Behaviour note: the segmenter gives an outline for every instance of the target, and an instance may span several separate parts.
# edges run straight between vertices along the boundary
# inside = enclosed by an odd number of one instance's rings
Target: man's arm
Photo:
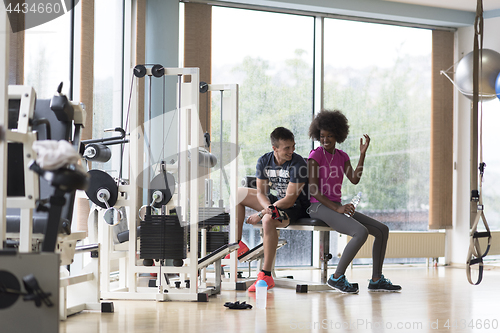
[[[269,206],[271,205],[271,204],[268,197],[267,196],[269,184],[269,180],[267,179],[263,179],[257,178],[256,180],[257,194],[257,198],[259,202],[265,209]]]

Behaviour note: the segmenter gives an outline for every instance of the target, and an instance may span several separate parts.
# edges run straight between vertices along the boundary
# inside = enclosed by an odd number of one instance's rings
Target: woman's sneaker
[[[327,283],[330,287],[338,290],[344,293],[351,293],[355,294],[359,292],[359,288],[357,283],[352,284],[348,282],[345,276],[346,275],[341,275],[339,278],[335,279],[333,274],[332,274],[329,279]]]
[[[375,282],[374,283],[372,279],[369,280],[368,291],[381,292],[400,292],[402,289],[402,287],[398,285],[393,285],[391,281],[387,279],[382,275],[380,279]]]

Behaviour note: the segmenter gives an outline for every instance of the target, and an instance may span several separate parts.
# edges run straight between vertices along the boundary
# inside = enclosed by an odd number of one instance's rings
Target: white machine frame
[[[39,198],[39,175],[29,169],[29,163],[37,156],[31,147],[37,139],[37,134],[32,129],[29,120],[33,119],[35,106],[36,94],[33,88],[28,86],[20,86],[8,85],[8,99],[20,99],[20,104],[17,130],[6,130],[6,142],[17,142],[23,144],[25,191],[24,197],[7,197],[6,202],[8,208],[20,208],[20,233],[5,233],[5,238],[19,239],[19,253],[30,253],[33,249],[33,243],[43,239],[43,234],[33,234],[33,210],[36,206],[36,202]],[[99,287],[99,257],[95,258],[84,268],[83,273],[71,275],[64,266],[71,264],[76,252],[83,253],[77,249],[77,242],[87,237],[86,232],[73,232],[69,235],[59,235],[55,252],[59,254],[60,270],[60,282],[59,319],[64,320],[70,315],[85,310],[101,310]],[[85,110],[79,105],[74,104],[75,112],[75,124],[83,125],[85,121]],[[93,250],[99,252],[99,247]],[[72,286],[79,284],[76,288]]]
[[[230,221],[230,243],[237,242],[237,236],[238,224],[237,217],[237,199],[238,201],[237,192],[239,186],[238,179],[238,152],[239,136],[238,132],[239,116],[239,86],[236,84],[208,84],[208,91],[214,92],[218,91],[224,93],[221,104],[224,110],[230,111],[222,113],[228,116],[231,122],[230,133],[231,150],[230,155],[231,162],[229,163],[230,169],[229,185],[231,190],[230,197],[230,206],[231,210]],[[237,270],[238,258],[237,251],[231,253],[230,259],[225,259],[224,263],[230,265],[230,272],[229,281],[222,281],[222,288],[228,290],[235,290],[237,282]],[[202,242],[202,257],[206,255],[206,244]],[[202,229],[202,241],[207,239],[204,235],[207,231]]]
[[[17,130],[6,130],[6,142],[15,142],[23,144],[25,191],[24,197],[7,197],[7,207],[12,208],[20,208],[20,233],[19,237],[20,241],[19,247],[19,251],[27,253],[32,251],[33,208],[35,209],[36,200],[38,199],[39,188],[38,175],[29,170],[28,164],[35,156],[32,146],[33,142],[36,141],[36,133],[33,132],[29,124],[29,120],[33,118],[35,104],[36,94],[32,87],[24,86],[16,86],[8,85],[8,99],[19,99],[20,101],[18,124]]]
[[[5,139],[5,133],[8,127],[8,76],[9,70],[8,66],[9,60],[9,33],[0,33],[0,115],[0,176],[2,180],[0,187],[0,250],[2,250],[6,239],[6,224],[3,217],[6,216],[6,210],[7,186],[5,181],[3,181],[7,176],[7,143]],[[9,31],[9,26],[6,12],[2,9],[0,9],[0,31],[5,32]]]

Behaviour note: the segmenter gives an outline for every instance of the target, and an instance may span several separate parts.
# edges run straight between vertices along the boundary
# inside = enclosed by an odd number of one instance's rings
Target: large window
[[[372,138],[365,163],[365,170],[361,182],[355,186],[345,179],[342,192],[344,201],[348,201],[359,191],[363,192],[360,210],[388,225],[392,230],[427,230],[428,222],[431,91],[431,54],[432,36],[430,30],[332,19],[325,19],[325,108],[342,110],[349,120],[350,132],[346,141],[337,147],[350,155],[354,167],[359,159],[359,140],[365,132]]]
[[[355,186],[345,181],[342,200],[347,201],[359,191],[364,193],[360,210],[387,224],[393,230],[428,230],[431,81],[431,55],[432,35],[430,30],[342,20],[324,19],[324,108],[342,110],[350,121],[350,134],[347,140],[337,147],[349,153],[354,166],[359,159],[359,139],[367,132],[372,139],[365,166],[365,171],[362,182]],[[244,175],[254,175],[257,157],[270,150],[268,135],[277,126],[288,126],[295,133],[298,153],[307,158],[311,147],[307,132],[312,116],[313,94],[313,45],[315,38],[313,17],[213,7],[213,83],[238,83],[240,87],[240,143]],[[311,252],[307,252],[302,260],[295,251],[303,253],[302,247],[290,243],[278,252],[277,263],[298,265],[310,263]],[[253,230],[245,228],[243,238],[252,245],[259,241]],[[212,124],[217,124],[217,114],[212,114]],[[214,98],[213,111],[219,100]],[[282,260],[281,254],[292,259]],[[309,240],[298,241],[306,245]],[[284,237],[294,237],[292,232]]]
[[[498,145],[495,144],[498,125],[500,122],[500,102],[497,98],[491,101],[483,103],[483,159],[486,165],[482,187],[483,202],[485,206],[485,216],[491,229],[496,230],[500,229],[500,157],[498,153]]]
[[[112,1],[96,1],[94,9],[95,16],[94,39],[94,89],[93,112],[93,138],[98,138],[115,136],[120,133],[104,133],[104,129],[111,129],[122,126],[122,105],[123,51],[123,1],[119,0]],[[121,158],[121,145],[109,146],[112,150],[112,160],[106,163],[93,163],[92,167],[104,170],[114,177],[118,177],[120,168]]]
[[[311,143],[307,136],[308,125],[312,119],[314,18],[310,17],[237,9],[214,7],[212,13],[212,44],[212,84],[239,84],[239,132],[241,152],[240,167],[240,176],[255,175],[255,168],[258,157],[272,150],[269,135],[273,129],[279,126],[287,127],[294,132],[296,141],[296,152],[305,157],[309,154]],[[287,239],[288,245],[279,250],[276,261],[276,265],[311,265],[311,232],[285,232],[280,236]],[[260,238],[255,228],[244,226],[243,240],[250,246],[260,244]],[[212,113],[213,135],[217,135],[220,116],[217,111]],[[213,110],[219,110],[220,99],[214,93],[213,98]]]
[[[358,190],[364,193],[359,209],[398,230],[426,230],[428,221],[431,73],[431,30],[326,18],[324,23],[324,104],[326,109],[340,109],[347,115],[351,126],[348,140],[337,147],[349,153],[354,166],[359,158],[359,138],[367,132],[372,138],[361,183],[354,187],[346,181],[343,188],[343,200],[348,201]],[[212,84],[239,84],[240,177],[254,175],[257,158],[271,150],[269,135],[276,126],[286,126],[294,132],[296,139],[296,152],[306,158],[312,146],[307,134],[313,115],[313,81],[315,26],[315,17],[213,6],[212,14]],[[122,124],[123,0],[95,1],[95,27],[93,137],[109,136],[102,131]],[[68,94],[70,74],[70,15],[64,15],[54,20],[26,31],[25,50],[25,84],[34,86],[39,98],[50,98],[60,82],[64,82],[64,92]],[[285,231],[280,236],[287,239],[288,245],[278,251],[276,264],[280,266],[310,265],[312,254],[312,232]],[[489,222],[495,228],[500,211],[495,211],[500,199],[494,185],[499,182],[500,176],[495,170],[500,161],[495,154],[494,140],[485,140],[486,179],[484,197]],[[497,100],[485,104],[485,137],[495,132]],[[220,99],[219,94],[212,94],[212,140],[219,141]],[[117,146],[112,148],[114,162],[92,165],[118,177],[120,152]],[[244,225],[243,240],[251,247],[261,242],[257,229]]]

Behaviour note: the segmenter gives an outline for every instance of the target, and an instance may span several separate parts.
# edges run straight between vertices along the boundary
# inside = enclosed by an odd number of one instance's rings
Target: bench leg
[[[328,277],[328,262],[332,257],[330,250],[330,231],[320,231],[319,234],[320,251],[319,252],[321,267],[321,283],[326,284]]]

